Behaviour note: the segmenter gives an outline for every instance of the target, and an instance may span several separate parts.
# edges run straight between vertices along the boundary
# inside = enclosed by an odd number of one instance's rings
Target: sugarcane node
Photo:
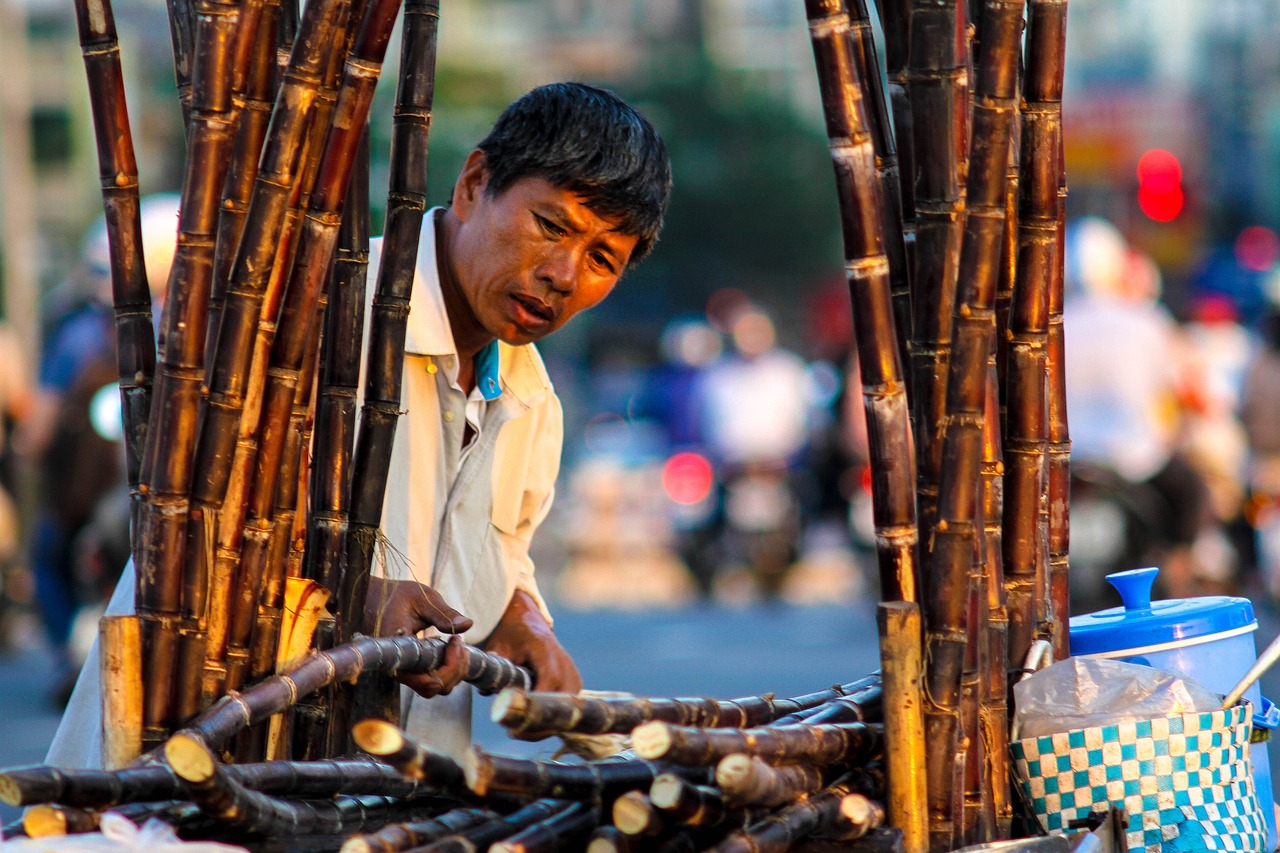
[[[214,776],[218,762],[211,750],[200,740],[187,733],[179,732],[168,739],[164,745],[163,752],[165,760],[179,777],[188,782],[198,784],[206,782]]]
[[[652,721],[638,726],[632,733],[632,746],[638,756],[648,759],[657,759],[662,757],[671,749],[673,738],[671,726],[665,722],[657,721]]]
[[[34,838],[52,837],[63,836],[67,834],[67,822],[64,812],[55,806],[44,804],[39,804],[28,807],[22,817],[22,827],[27,836]]]
[[[715,771],[715,782],[727,791],[739,791],[751,774],[752,760],[750,756],[744,753],[737,753],[724,757],[718,764]]]
[[[654,812],[654,807],[648,796],[641,791],[629,791],[622,794],[614,803],[612,809],[612,816],[614,824],[620,831],[630,836],[649,835],[661,828],[661,824]]]

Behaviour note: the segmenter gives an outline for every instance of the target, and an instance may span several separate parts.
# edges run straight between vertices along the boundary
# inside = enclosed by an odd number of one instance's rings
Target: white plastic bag
[[[12,839],[0,843],[0,849],[5,853],[234,853],[247,853],[246,848],[205,841],[185,842],[179,839],[172,825],[153,818],[140,827],[121,815],[108,812],[101,818],[101,832],[51,837]]]
[[[1068,731],[1219,709],[1224,698],[1183,677],[1147,666],[1106,659],[1074,657],[1054,664],[1018,682],[1014,688],[1015,713],[1014,739],[1039,737]]]

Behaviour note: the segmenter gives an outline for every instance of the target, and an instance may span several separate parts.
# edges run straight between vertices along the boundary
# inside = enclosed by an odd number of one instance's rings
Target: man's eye
[[[560,237],[566,233],[565,229],[557,225],[553,222],[537,214],[533,214],[535,218],[542,230],[551,236]]]
[[[591,256],[595,263],[606,271],[611,274],[615,272],[615,267],[611,258],[606,254],[599,252],[594,252]]]

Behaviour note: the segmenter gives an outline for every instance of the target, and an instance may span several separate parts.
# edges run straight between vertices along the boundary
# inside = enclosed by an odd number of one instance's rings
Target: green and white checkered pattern
[[[1243,701],[1231,709],[1079,730],[1013,742],[1011,750],[1023,792],[1045,830],[1063,830],[1071,822],[1113,805],[1123,807],[1130,818],[1126,837],[1130,853],[1181,853],[1191,851],[1265,851],[1266,825],[1255,791],[1249,756],[1252,706]]]

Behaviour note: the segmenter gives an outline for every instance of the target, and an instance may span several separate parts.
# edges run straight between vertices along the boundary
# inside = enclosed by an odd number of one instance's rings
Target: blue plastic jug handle
[[[1106,576],[1107,581],[1117,590],[1121,597],[1125,609],[1129,611],[1136,610],[1149,610],[1151,606],[1151,597],[1152,587],[1159,570],[1156,566],[1111,573]]]
[[[1280,726],[1280,708],[1265,697],[1261,697],[1260,708],[1253,716],[1253,724],[1255,728],[1274,729]]]

